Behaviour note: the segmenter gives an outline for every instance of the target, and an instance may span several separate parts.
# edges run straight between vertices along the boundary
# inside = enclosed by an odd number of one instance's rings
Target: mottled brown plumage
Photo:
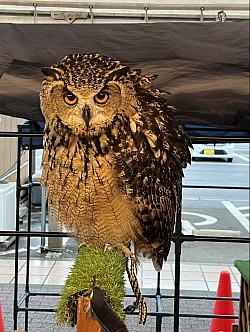
[[[42,184],[46,186],[49,206],[61,225],[65,226],[76,235],[80,243],[104,245],[108,243],[113,246],[122,248],[128,254],[131,241],[135,243],[135,253],[151,257],[157,270],[161,269],[163,260],[167,258],[175,222],[176,208],[180,199],[182,170],[190,160],[189,146],[190,141],[183,131],[174,123],[171,103],[164,98],[159,90],[149,84],[156,76],[141,75],[140,70],[133,70],[108,57],[97,54],[74,54],[66,57],[51,67],[41,69],[45,75],[42,85],[41,96],[41,106],[46,122],[44,144]]]

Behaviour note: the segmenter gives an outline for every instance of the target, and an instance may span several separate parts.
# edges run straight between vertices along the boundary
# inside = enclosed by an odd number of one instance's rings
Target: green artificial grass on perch
[[[125,320],[124,308],[122,303],[125,296],[125,282],[124,275],[126,268],[127,260],[122,251],[118,249],[110,250],[104,250],[104,247],[94,246],[82,246],[79,250],[76,260],[66,281],[64,288],[62,289],[61,296],[57,309],[56,314],[58,324],[66,324],[71,326],[75,326],[77,322],[77,301],[79,296],[89,296],[95,286],[105,292],[105,300],[117,315],[123,320]]]

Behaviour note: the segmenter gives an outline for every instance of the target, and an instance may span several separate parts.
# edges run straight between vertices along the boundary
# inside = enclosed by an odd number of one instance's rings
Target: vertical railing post
[[[32,160],[32,150],[33,140],[30,136],[29,141],[29,146],[28,175],[28,222],[27,231],[30,232],[31,230],[31,222],[32,202],[32,188],[33,184],[32,175],[32,165],[33,167]],[[25,307],[27,308],[29,307],[29,303],[30,283],[29,284],[30,277],[30,248],[31,238],[27,236],[27,256],[26,271],[25,292],[26,296],[25,301]],[[29,312],[27,309],[25,312],[25,331],[28,332],[28,326]]]
[[[182,213],[182,196],[178,205],[177,210],[176,221],[175,234],[176,238],[175,243],[175,279],[174,300],[174,332],[178,332],[179,330],[180,307],[180,277],[181,269],[180,271],[181,259],[181,253],[182,239],[181,241],[180,237],[182,234],[181,211]]]
[[[17,330],[17,326],[18,306],[18,284],[19,258],[19,236],[15,236],[15,254],[14,275],[14,287],[13,314],[14,326],[14,330]],[[19,202],[20,198],[21,176],[21,140],[22,140],[20,136],[18,136],[17,149],[17,166],[16,187],[16,223],[15,230],[19,232]],[[18,126],[18,130],[19,132],[19,128]]]
[[[162,312],[161,303],[161,295],[160,282],[161,276],[160,272],[158,272],[157,277],[157,283],[156,300],[156,307],[157,313],[161,313]],[[161,332],[162,322],[162,316],[157,315],[156,318],[156,332]]]

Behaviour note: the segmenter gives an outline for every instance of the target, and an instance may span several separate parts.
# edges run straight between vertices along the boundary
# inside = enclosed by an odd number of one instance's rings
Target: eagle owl
[[[65,226],[78,238],[80,244],[91,245],[109,245],[123,250],[127,255],[131,255],[130,246],[133,242],[135,254],[151,258],[156,269],[160,270],[169,253],[177,206],[180,199],[182,170],[190,161],[189,140],[185,133],[174,123],[172,113],[174,108],[163,96],[163,92],[149,84],[157,76],[151,75],[142,75],[140,70],[134,69],[108,57],[97,54],[73,54],[67,56],[50,67],[42,68],[44,76],[40,95],[42,112],[45,118],[45,124],[42,182],[47,189],[47,196],[50,209],[57,219],[60,225]]]

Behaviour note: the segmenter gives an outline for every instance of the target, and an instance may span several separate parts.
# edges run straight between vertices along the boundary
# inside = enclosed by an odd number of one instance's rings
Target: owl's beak
[[[86,105],[83,110],[83,115],[85,122],[87,128],[89,128],[89,124],[91,116],[91,114],[90,107],[87,105]]]

